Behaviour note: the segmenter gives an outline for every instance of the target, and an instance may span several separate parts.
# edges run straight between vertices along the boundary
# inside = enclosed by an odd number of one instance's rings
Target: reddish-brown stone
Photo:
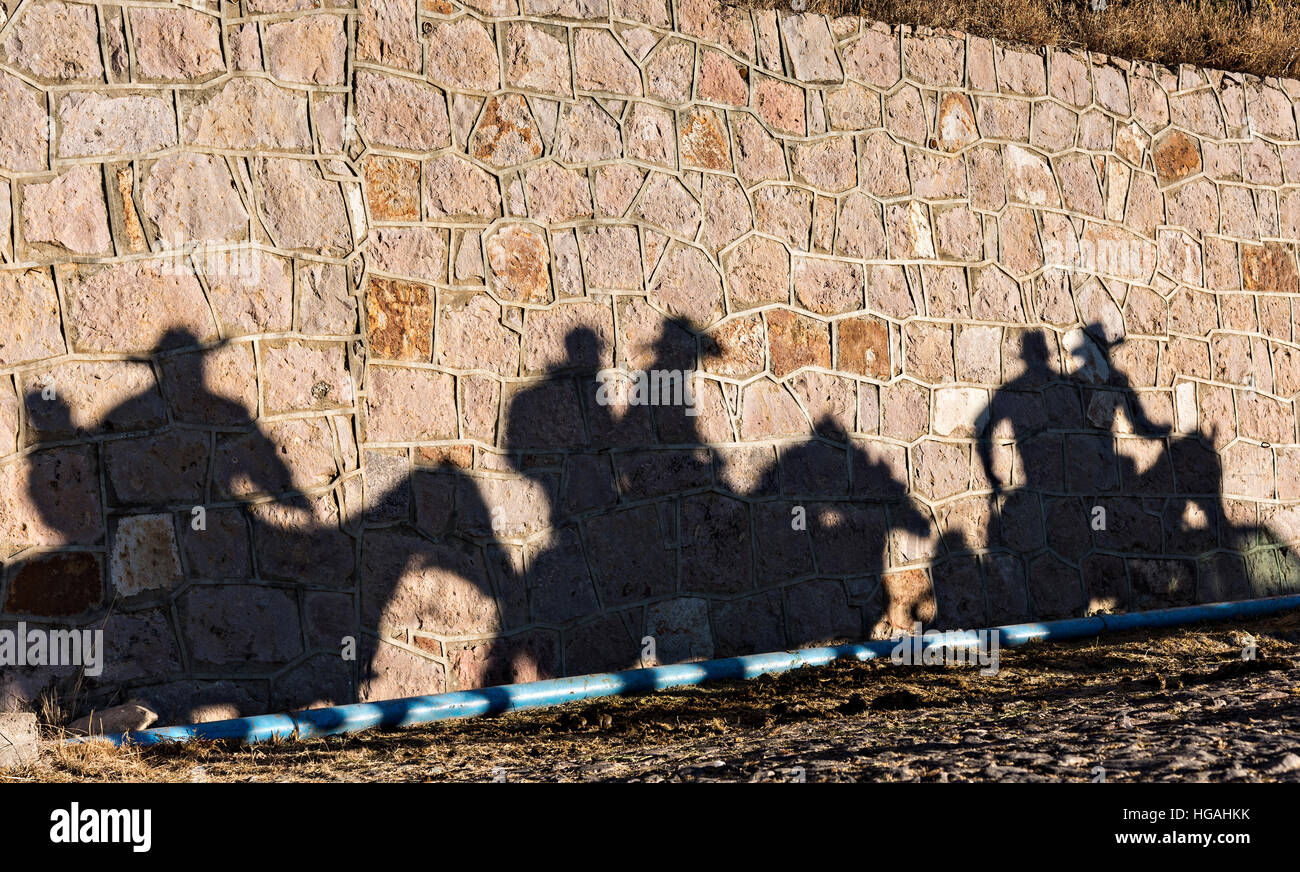
[[[88,552],[49,553],[36,557],[21,566],[11,577],[4,608],[5,612],[42,617],[56,617],[82,614],[100,605],[103,599],[102,567],[98,556]]]
[[[1283,293],[1294,294],[1300,291],[1300,278],[1298,278],[1295,254],[1292,249],[1279,243],[1271,243],[1261,246],[1244,244],[1241,249],[1241,263],[1245,290],[1268,293]]]
[[[367,324],[372,354],[379,358],[427,362],[432,355],[433,293],[431,288],[417,283],[374,278],[370,280],[367,292]]]
[[[888,323],[882,319],[869,316],[862,316],[837,322],[837,328],[839,332],[837,359],[836,363],[839,369],[881,380],[888,380],[891,373],[889,349],[889,334]]]

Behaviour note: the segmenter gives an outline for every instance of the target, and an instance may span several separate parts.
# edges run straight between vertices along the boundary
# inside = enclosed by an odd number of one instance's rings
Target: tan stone
[[[223,158],[188,152],[160,159],[152,166],[141,190],[144,216],[154,224],[165,248],[176,248],[193,241],[216,242],[245,239],[248,233],[248,215],[236,190],[229,170]]]
[[[864,189],[875,196],[886,198],[908,193],[910,189],[905,156],[903,147],[894,142],[885,133],[875,133],[867,136],[862,142],[861,162],[863,173],[861,184]]]
[[[436,329],[437,341],[436,362],[441,366],[462,370],[486,369],[499,375],[509,377],[516,375],[518,370],[520,341],[518,335],[501,324],[501,307],[485,294],[475,294],[464,297],[445,298],[440,302]]]
[[[535,374],[594,362],[600,369],[612,366],[614,355],[613,331],[614,327],[612,310],[608,302],[577,301],[543,310],[533,310],[528,313],[523,352],[523,368],[526,374]],[[578,331],[588,332],[595,338],[596,352],[592,361],[574,361],[569,339]]]
[[[152,351],[162,337],[182,331],[190,333],[200,342],[209,342],[217,337],[217,328],[201,287],[192,272],[171,262],[136,261],[106,267],[95,271],[65,273],[68,337],[73,350],[92,353],[135,353]]]
[[[314,250],[322,254],[339,256],[352,248],[350,225],[342,193],[337,183],[324,178],[315,162],[281,158],[255,158],[254,174],[263,191],[259,203],[268,232],[279,248]]]
[[[473,218],[486,222],[500,213],[501,199],[498,183],[492,175],[458,155],[446,154],[425,163],[424,184],[425,216],[432,219]]]
[[[710,174],[705,177],[702,195],[704,225],[700,237],[701,242],[710,250],[715,252],[730,244],[753,228],[751,206],[738,182],[728,177]]]
[[[795,295],[799,303],[816,314],[830,315],[856,311],[864,307],[863,291],[864,281],[861,265],[817,258],[795,257],[792,271]]]
[[[569,163],[583,163],[614,159],[622,155],[622,141],[618,125],[603,108],[590,99],[585,99],[562,108],[555,139],[555,153],[560,160]]]
[[[694,107],[685,114],[679,128],[679,149],[683,165],[704,169],[719,170],[730,170],[731,164],[727,133],[720,112],[703,107]]]
[[[744,387],[742,394],[742,413],[740,417],[740,435],[743,440],[753,440],[805,435],[809,429],[808,422],[793,396],[781,386],[767,379],[761,379]]]
[[[308,149],[311,142],[308,125],[307,98],[303,94],[283,89],[261,78],[235,78],[200,98],[189,112],[184,123],[184,138],[189,144],[217,148],[250,150],[271,149]],[[366,74],[358,73],[358,104],[363,105],[361,84]]]
[[[767,132],[753,115],[737,113],[731,115],[733,151],[736,170],[741,179],[748,184],[768,180],[785,180],[787,176],[784,152],[779,142]]]
[[[494,91],[500,86],[500,72],[496,45],[488,30],[472,18],[466,17],[451,22],[439,21],[432,22],[428,40],[436,49],[429,52],[427,75],[434,82],[445,87],[478,91]]]
[[[7,123],[0,125],[0,168],[20,172],[42,170],[47,164],[49,127],[45,120],[44,100],[37,91],[10,74],[0,71],[0,117],[7,119]]]
[[[368,143],[422,151],[450,145],[450,121],[444,96],[439,90],[430,85],[404,77],[386,75],[367,70],[359,70],[355,75],[356,108],[358,129]]]
[[[725,309],[722,280],[716,268],[700,249],[674,242],[669,248],[662,263],[649,287],[650,299],[674,316],[681,318],[697,328],[706,327],[722,317]]]
[[[677,39],[668,39],[645,64],[649,95],[670,103],[685,103],[690,99],[694,62],[694,50],[691,44]]]
[[[513,166],[536,159],[542,154],[543,144],[533,116],[522,96],[515,94],[491,97],[485,105],[482,115],[469,141],[469,151],[473,157],[497,168]]]
[[[215,268],[205,269],[211,300],[224,338],[266,332],[287,331],[292,327],[293,283],[288,259],[260,253],[247,270],[226,270],[220,256],[214,253]],[[308,325],[304,323],[304,329],[315,333]]]
[[[1295,249],[1278,243],[1269,243],[1262,246],[1244,244],[1241,248],[1241,263],[1245,290],[1265,293],[1281,293],[1294,294],[1300,291],[1300,279],[1297,272]]]
[[[527,22],[512,22],[508,27],[505,51],[506,78],[507,84],[553,94],[567,94],[571,93],[569,49],[562,30],[557,32]]]
[[[416,28],[415,5],[404,0],[358,0],[359,13],[356,30],[356,53],[359,60],[411,71],[420,71],[421,51]]]
[[[589,288],[632,290],[639,289],[641,285],[640,252],[636,228],[629,226],[606,226],[584,228],[581,232],[584,274]]]
[[[730,300],[734,308],[743,310],[771,303],[789,302],[790,268],[790,256],[785,246],[775,240],[752,235],[724,257],[724,268],[727,278]]]
[[[693,239],[700,224],[702,214],[700,205],[678,178],[662,173],[655,172],[651,174],[645,186],[636,209],[637,216],[647,223],[652,224],[680,237]]]
[[[881,105],[879,96],[869,89],[855,82],[848,82],[845,87],[829,92],[826,98],[826,107],[832,130],[843,131],[858,131],[880,126],[881,121]]]
[[[369,439],[381,442],[398,442],[456,438],[457,430],[454,378],[448,374],[426,369],[383,367],[371,367],[366,404],[366,434]]]
[[[796,177],[821,190],[836,193],[846,191],[857,184],[856,167],[857,161],[852,137],[840,136],[822,139],[812,143],[798,144],[792,148],[792,167]]]
[[[100,155],[118,156],[162,150],[175,145],[177,141],[176,123],[171,101],[151,96],[135,96],[113,97],[92,93],[72,93],[63,98],[59,105],[59,120],[61,132],[58,142],[59,157],[78,157]],[[0,105],[9,102],[4,84],[0,81]],[[23,106],[13,105],[16,118],[22,118]],[[0,143],[7,137],[0,134]],[[5,147],[0,144],[0,154]],[[0,165],[6,162],[0,157]]]
[[[86,165],[76,167],[46,183],[25,185],[22,189],[23,235],[28,243],[46,243],[57,244],[76,254],[112,254],[112,240],[109,230],[107,209],[103,194],[103,178],[97,166]]]
[[[802,82],[840,82],[843,78],[843,72],[835,50],[835,40],[830,32],[827,20],[824,16],[810,13],[794,14],[781,12],[779,16],[779,24],[791,62],[795,78]]]
[[[284,81],[307,84],[335,85],[344,83],[347,42],[341,17],[330,15],[320,15],[269,24],[266,29],[266,48],[268,69],[273,76]]]
[[[674,120],[671,112],[651,104],[637,102],[629,111],[625,125],[627,157],[672,169],[676,168],[676,137]]]
[[[611,31],[584,28],[573,31],[573,50],[577,88],[581,90],[638,96],[642,95],[641,74],[637,66],[618,43]]]
[[[703,359],[707,372],[724,377],[744,380],[760,374],[765,370],[766,348],[766,337],[764,324],[761,315],[753,314],[727,320],[713,328],[703,341]]]
[[[26,3],[21,10],[11,7],[10,12],[19,11],[4,44],[4,52],[12,62],[38,77],[58,81],[102,80],[103,70],[98,41],[98,29],[95,7],[88,5],[63,3],[65,2]]]
[[[224,69],[218,18],[187,8],[134,8],[129,11],[136,62],[142,75],[152,80],[184,80],[205,77]]]
[[[806,132],[805,113],[805,92],[796,85],[761,75],[754,84],[753,105],[758,116],[773,130],[802,137]]]
[[[849,74],[879,88],[888,88],[898,81],[901,75],[901,62],[898,35],[889,27],[871,27],[857,40],[846,47],[844,53],[845,66]]]

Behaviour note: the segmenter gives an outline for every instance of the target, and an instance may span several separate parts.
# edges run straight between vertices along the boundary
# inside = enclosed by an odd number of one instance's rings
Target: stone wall
[[[914,624],[960,627],[1274,594],[1300,589],[1288,542],[1300,541],[1300,304],[1295,247],[1300,239],[1300,84],[1012,46],[843,18],[719,8],[709,0],[267,0],[119,5],[5,0],[0,67],[0,625],[102,627],[108,656],[78,704],[142,698],[173,722],[329,701],[381,698],[636,665],[650,636],[660,663],[887,634]],[[76,669],[0,667],[5,708],[72,685]]]

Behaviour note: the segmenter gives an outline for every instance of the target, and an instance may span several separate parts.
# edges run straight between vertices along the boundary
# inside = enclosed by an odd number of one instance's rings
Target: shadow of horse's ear
[[[203,340],[190,329],[185,327],[176,327],[167,331],[158,339],[150,353],[155,354],[165,351],[181,348],[201,346]]]
[[[814,425],[816,433],[830,439],[840,442],[847,442],[849,438],[848,430],[834,417],[828,412],[816,421]]]

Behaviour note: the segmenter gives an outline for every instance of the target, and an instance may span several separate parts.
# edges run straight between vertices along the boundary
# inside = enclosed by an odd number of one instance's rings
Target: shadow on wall
[[[1115,368],[1100,324],[1069,335],[1070,359],[1058,362],[1043,331],[1022,333],[1019,371],[982,404],[976,391],[960,435],[973,436],[987,494],[928,507],[912,494],[936,495],[936,482],[918,480],[919,470],[971,469],[970,445],[929,440],[908,447],[852,436],[833,414],[820,418],[811,436],[779,443],[713,445],[705,422],[729,421],[728,399],[714,381],[692,390],[701,341],[681,324],[666,320],[645,370],[614,372],[600,336],[581,328],[567,335],[567,359],[504,400],[501,455],[459,445],[420,450],[396,472],[370,467],[363,509],[355,467],[315,489],[298,488],[294,452],[342,453],[320,419],[258,423],[249,407],[220,395],[209,375],[228,345],[203,349],[190,333],[170,332],[150,356],[161,374],[162,394],[152,387],[88,423],[66,398],[33,390],[25,397],[27,420],[42,444],[29,458],[29,496],[43,523],[74,549],[32,556],[10,574],[3,612],[18,619],[39,614],[55,592],[71,616],[94,614],[105,631],[107,662],[85,700],[99,706],[138,697],[175,722],[357,699],[377,699],[635,666],[649,655],[661,663],[893,634],[921,623],[949,628],[1269,595],[1300,589],[1300,563],[1240,502],[1223,499],[1222,469],[1213,434],[1181,433],[1148,418],[1124,373]],[[68,500],[88,473],[73,461],[88,435],[101,436],[109,526],[99,530]],[[97,547],[106,540],[112,602],[105,606]],[[144,420],[159,423],[149,434],[115,436],[116,429]]]

